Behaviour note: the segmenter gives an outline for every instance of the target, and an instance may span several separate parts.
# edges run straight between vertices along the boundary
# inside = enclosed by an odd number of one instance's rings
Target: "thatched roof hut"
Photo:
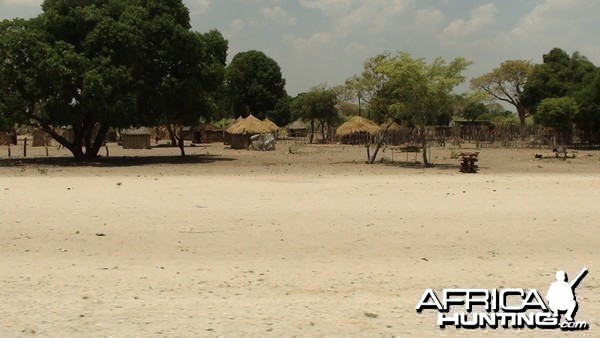
[[[15,144],[16,146],[16,133],[13,134],[4,132],[0,132],[0,145],[10,145]]]
[[[279,131],[279,127],[273,122],[267,118],[266,117],[263,121],[263,123],[264,123],[271,128],[271,132],[273,133],[277,133]]]
[[[236,149],[247,149],[250,144],[250,137],[257,134],[267,134],[272,132],[271,128],[263,122],[258,119],[252,115],[249,115],[248,117],[236,123],[227,129],[226,132],[231,135],[231,148]]]
[[[122,139],[122,143],[123,149],[151,149],[151,132],[147,128],[141,127],[143,128],[134,128],[121,131]]]
[[[343,124],[338,128],[336,132],[338,136],[346,136],[354,134],[360,134],[365,133],[371,135],[375,135],[380,131],[380,127],[372,121],[362,117],[358,116],[354,116],[348,121]]]
[[[354,116],[348,121],[343,124],[336,130],[336,134],[340,137],[342,143],[359,144],[363,144],[369,141],[370,137],[375,135],[380,132],[380,127],[372,121],[362,117],[358,116]]]
[[[306,137],[308,133],[308,129],[306,125],[299,119],[288,125],[286,129],[288,137]]]
[[[193,143],[202,143],[223,142],[223,130],[217,127],[211,123],[204,123],[197,126],[194,130],[194,136]]]
[[[46,146],[50,145],[51,140],[51,136],[41,129],[35,129],[32,134],[33,138],[32,146],[35,147],[39,147]]]
[[[239,117],[228,124],[224,127],[223,137],[223,141],[225,145],[231,145],[231,143],[232,135],[226,131],[234,125],[244,120],[243,119],[240,115]]]

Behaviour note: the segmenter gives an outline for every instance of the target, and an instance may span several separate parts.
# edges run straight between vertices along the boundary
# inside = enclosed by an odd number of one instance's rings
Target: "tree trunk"
[[[183,132],[183,127],[180,127],[179,134],[179,136],[178,143],[182,158],[183,157],[185,157],[184,141]]]
[[[520,121],[521,133],[523,134],[525,132],[526,122],[527,111],[525,107],[520,106],[516,106],[517,110],[517,113]]]
[[[85,159],[90,161],[96,159],[98,155],[98,153],[104,142],[104,140],[109,129],[109,127],[105,125],[101,125],[94,139],[93,143],[89,148],[87,147],[86,146]]]
[[[393,122],[390,122],[381,133],[381,134],[378,138],[375,144],[375,147],[372,154],[370,152],[370,145],[368,142],[366,146],[367,148],[368,164],[372,164],[375,162],[378,152],[380,149],[387,134],[388,130],[391,126]]]
[[[423,151],[423,165],[426,167],[431,167],[431,165],[428,160],[427,147],[427,138],[425,130],[425,126],[424,125],[420,127],[421,131],[421,135]]]
[[[311,127],[310,144],[314,143],[313,142],[315,126],[314,119],[311,119]]]

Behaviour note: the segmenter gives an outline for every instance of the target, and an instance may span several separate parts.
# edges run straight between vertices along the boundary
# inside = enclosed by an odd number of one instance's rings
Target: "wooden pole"
[[[24,141],[23,156],[26,157],[27,157],[27,143],[28,139],[26,138],[25,137]]]

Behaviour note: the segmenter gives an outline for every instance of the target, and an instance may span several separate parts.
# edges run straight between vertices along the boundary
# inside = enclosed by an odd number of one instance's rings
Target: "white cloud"
[[[331,34],[324,32],[317,32],[307,38],[300,38],[289,35],[285,35],[282,40],[289,46],[298,50],[305,50],[309,48],[314,47],[318,45],[323,45],[328,44],[331,40]]]
[[[494,22],[494,18],[497,11],[495,4],[485,4],[471,11],[470,17],[468,20],[460,19],[453,21],[449,26],[444,29],[443,34],[445,38],[461,38],[480,31]]]
[[[314,9],[318,9],[327,14],[335,14],[346,11],[350,8],[353,2],[352,0],[299,0],[300,4],[304,7]]]
[[[236,19],[232,21],[229,26],[231,33],[236,32],[244,30],[244,29],[246,26],[244,20],[240,19]]]
[[[600,2],[596,1],[549,0],[545,0],[543,3],[535,7],[532,12],[524,16],[517,27],[511,33],[522,36],[530,34],[540,34],[545,32],[553,35],[558,34],[560,35],[569,34],[575,30],[580,31],[584,30],[586,26],[597,21],[597,16],[600,11]]]
[[[416,12],[415,22],[418,27],[430,26],[431,27],[438,27],[444,20],[445,16],[443,12],[438,9],[432,8],[426,9],[421,9]]]
[[[279,6],[273,7],[264,7],[259,10],[263,18],[270,20],[283,25],[294,25],[296,22],[296,18],[288,15],[285,10],[284,10]]]
[[[209,8],[211,3],[211,0],[187,0],[183,2],[185,2],[189,8],[191,14],[202,14],[208,11]]]

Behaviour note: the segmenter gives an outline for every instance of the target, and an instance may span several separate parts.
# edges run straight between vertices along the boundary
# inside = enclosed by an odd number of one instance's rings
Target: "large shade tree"
[[[32,19],[0,22],[0,91],[2,95],[1,114],[5,120],[26,124],[42,129],[73,153],[77,160],[88,160],[96,157],[109,127],[122,128],[168,122],[190,121],[198,117],[199,107],[206,102],[206,94],[219,79],[214,63],[222,63],[222,47],[212,51],[208,46],[208,36],[202,36],[190,30],[189,12],[180,0],[131,0],[109,1],[75,0],[45,0],[42,6],[43,13]],[[63,137],[59,132],[59,127],[72,127],[74,134],[72,138]]]
[[[246,52],[242,52],[235,55],[226,70],[226,82],[227,88],[235,115],[248,116],[250,113],[262,119],[268,116],[268,112],[278,109],[277,105],[282,100],[286,101],[288,99],[285,88],[285,80],[282,76],[281,70],[277,62],[260,51],[252,50]]]
[[[521,95],[528,80],[531,75],[534,66],[530,61],[520,60],[510,60],[502,63],[499,67],[495,68],[490,72],[479,77],[471,80],[471,88],[475,90],[480,90],[485,92],[490,95],[493,99],[510,104],[515,107],[522,127],[524,127],[526,122],[527,117],[530,113],[525,104],[521,103]]]
[[[534,113],[539,121],[540,117],[537,111],[540,105],[545,99],[554,98],[572,98],[578,106],[577,112],[571,116],[573,122],[583,131],[590,142],[593,134],[597,134],[600,130],[600,69],[579,53],[575,52],[570,56],[563,50],[559,48],[554,48],[547,54],[543,54],[543,63],[535,66],[534,70],[521,95],[522,102]],[[544,108],[543,112],[549,112],[553,111]]]

